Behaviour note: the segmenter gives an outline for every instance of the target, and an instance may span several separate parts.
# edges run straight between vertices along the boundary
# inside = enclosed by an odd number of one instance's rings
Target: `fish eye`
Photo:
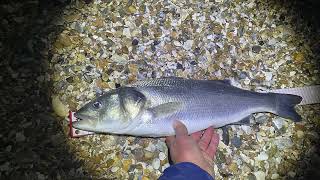
[[[102,107],[102,106],[101,102],[97,101],[93,103],[93,107],[96,109],[98,109]]]

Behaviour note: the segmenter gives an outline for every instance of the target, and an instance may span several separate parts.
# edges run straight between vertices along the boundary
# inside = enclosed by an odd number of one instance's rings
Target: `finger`
[[[187,136],[188,134],[187,128],[186,127],[183,123],[179,121],[175,121],[174,123],[174,127],[176,135],[176,137],[178,137]]]
[[[175,140],[175,136],[170,136],[166,137],[166,140],[165,141],[168,147],[169,149],[170,147],[174,142]]]
[[[208,155],[212,158],[214,158],[214,157],[216,153],[219,142],[219,135],[214,131],[213,135],[212,135],[210,143],[206,151]]]
[[[202,133],[202,131],[197,131],[199,132],[192,133],[191,136],[194,140],[198,142],[200,140]]]
[[[210,142],[211,138],[213,134],[213,128],[211,127],[209,128],[207,128],[204,133],[199,142],[199,146],[201,150],[205,151],[207,148]]]

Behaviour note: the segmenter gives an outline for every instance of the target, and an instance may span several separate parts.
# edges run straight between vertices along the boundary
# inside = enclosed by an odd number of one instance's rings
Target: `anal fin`
[[[237,122],[231,124],[234,125],[249,125],[250,123],[250,119],[252,118],[252,114],[244,118]]]
[[[244,118],[239,121],[225,126],[221,128],[222,130],[222,141],[225,145],[229,145],[230,140],[229,131],[228,132],[230,125],[249,125],[250,123],[250,119],[252,118],[252,114]]]

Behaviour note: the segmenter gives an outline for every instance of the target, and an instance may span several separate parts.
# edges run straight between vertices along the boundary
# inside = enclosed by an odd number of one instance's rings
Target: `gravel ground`
[[[316,3],[312,1],[301,3],[293,1],[231,1],[227,0],[205,1],[89,1],[35,1],[2,2],[0,11],[1,19],[0,64],[1,102],[0,111],[3,122],[1,129],[0,177],[16,179],[65,179],[76,178],[133,179],[156,179],[168,165],[167,150],[162,139],[155,139],[108,135],[96,135],[73,139],[68,138],[67,124],[65,120],[68,110],[75,110],[97,95],[103,92],[140,79],[173,76],[198,79],[231,79],[234,85],[245,89],[262,90],[291,87],[299,87],[319,84],[319,26],[316,21]],[[255,116],[255,126],[233,126],[229,129],[232,143],[228,146],[220,143],[216,159],[216,179],[302,179],[317,175],[317,168],[320,164],[318,136],[320,122],[319,105],[298,106],[298,112],[303,115],[304,122],[295,124],[288,120],[267,114],[259,114]]]

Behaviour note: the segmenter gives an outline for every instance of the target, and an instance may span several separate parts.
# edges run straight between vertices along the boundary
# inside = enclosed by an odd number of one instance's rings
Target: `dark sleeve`
[[[187,179],[194,180],[214,180],[214,178],[204,170],[200,168],[200,167],[192,163],[188,162],[181,162],[183,163],[178,163],[169,167],[166,169],[164,171],[162,175],[159,179],[160,180],[189,180]]]

